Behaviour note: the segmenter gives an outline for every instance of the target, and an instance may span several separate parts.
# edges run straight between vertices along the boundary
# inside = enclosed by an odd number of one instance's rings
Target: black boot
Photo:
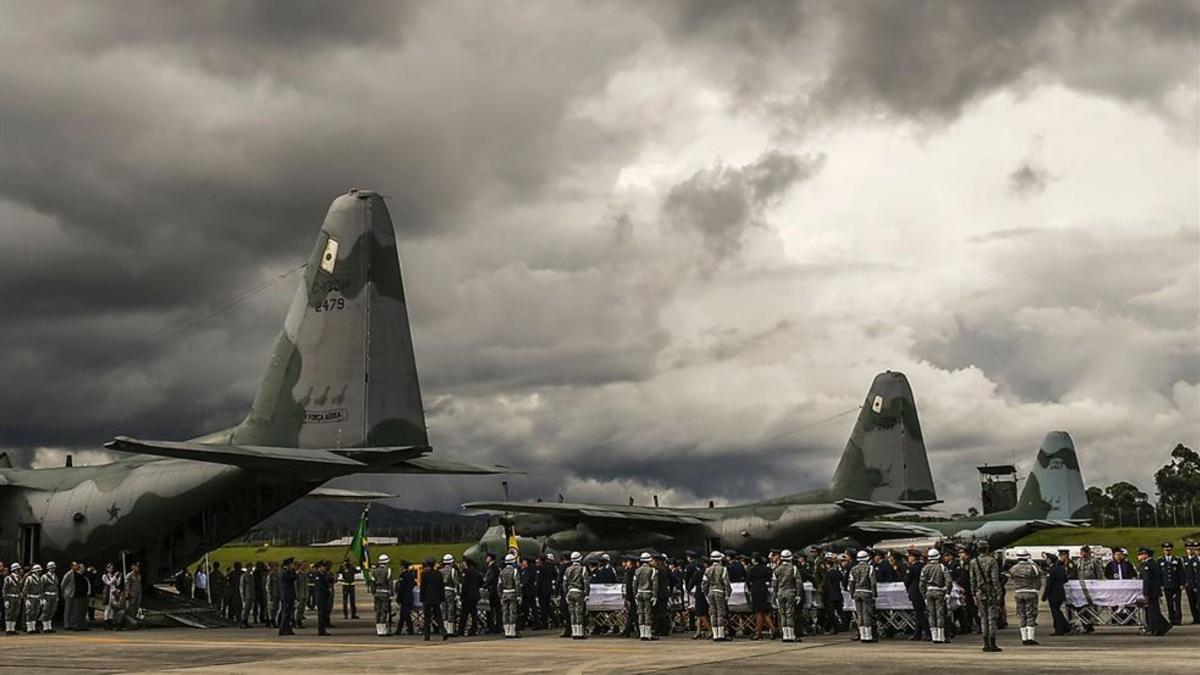
[[[990,637],[990,642],[993,652],[1001,652],[1003,649],[999,648],[996,642],[996,637]]]

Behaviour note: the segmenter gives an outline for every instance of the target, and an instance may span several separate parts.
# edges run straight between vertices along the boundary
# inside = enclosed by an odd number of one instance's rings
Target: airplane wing
[[[399,495],[380,492],[321,487],[310,491],[304,498],[331,501],[367,501],[400,497]]]
[[[872,514],[876,515],[922,510],[921,504],[929,505],[923,502],[902,502],[874,501],[854,499],[841,499],[836,502],[837,505],[853,513],[858,513],[864,515]]]
[[[868,522],[864,521],[850,525],[843,532],[848,535],[860,537],[867,535],[873,538],[884,539],[906,537],[939,537],[943,535],[938,531],[915,522],[879,521]]]
[[[214,445],[191,442],[141,440],[123,436],[118,436],[103,445],[108,449],[127,452],[221,464],[256,470],[286,470],[303,469],[311,472],[337,475],[360,472],[369,472],[374,466],[389,466],[419,457],[430,450],[426,446],[376,448],[309,449],[235,445]]]
[[[695,512],[663,507],[630,506],[599,504],[547,502],[480,502],[467,502],[462,505],[464,509],[486,511],[549,515],[578,520],[601,520],[613,522],[632,523],[640,522],[657,524],[694,525],[704,522],[705,518]]]

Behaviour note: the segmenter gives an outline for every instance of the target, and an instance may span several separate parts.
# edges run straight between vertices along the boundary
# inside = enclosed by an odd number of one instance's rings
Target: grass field
[[[1163,542],[1170,541],[1174,543],[1176,554],[1182,556],[1186,554],[1183,545],[1185,541],[1200,540],[1200,527],[1154,528],[1108,528],[1083,527],[1079,528],[1054,528],[1036,532],[1022,539],[1012,546],[1022,546],[1080,545],[1084,544],[1126,548],[1133,554],[1139,546],[1148,546],[1160,556],[1160,546]]]
[[[278,561],[291,557],[298,561],[315,562],[323,559],[331,561],[335,566],[340,564],[347,552],[347,547],[282,547],[260,546],[227,546],[210,553],[210,562],[220,562],[222,569],[229,569],[231,564],[236,561],[246,563]],[[417,563],[428,557],[439,558],[446,553],[451,553],[458,559],[467,547],[476,542],[465,542],[450,544],[417,544],[385,546],[381,545],[370,546],[370,551],[373,558],[385,553],[394,561],[406,560]],[[194,569],[194,565],[189,565],[189,569]]]

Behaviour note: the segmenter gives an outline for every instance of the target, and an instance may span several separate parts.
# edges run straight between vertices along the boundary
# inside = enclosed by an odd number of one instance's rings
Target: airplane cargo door
[[[21,524],[20,529],[18,543],[18,558],[22,565],[27,569],[32,565],[40,562],[40,524]]]
[[[713,550],[720,551],[721,549],[721,540],[719,537],[707,538],[707,548],[708,552],[715,551]]]

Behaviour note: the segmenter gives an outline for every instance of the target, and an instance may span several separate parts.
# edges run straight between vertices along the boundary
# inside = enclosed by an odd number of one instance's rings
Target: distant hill
[[[273,537],[294,541],[298,538],[304,543],[326,540],[353,533],[365,504],[360,503],[309,499],[301,499],[259,524],[245,540],[252,540]],[[461,541],[474,539],[481,535],[488,522],[488,516],[469,516],[449,513],[396,508],[377,502],[371,505],[369,512],[369,533],[374,536],[399,536],[401,541],[414,542]]]

